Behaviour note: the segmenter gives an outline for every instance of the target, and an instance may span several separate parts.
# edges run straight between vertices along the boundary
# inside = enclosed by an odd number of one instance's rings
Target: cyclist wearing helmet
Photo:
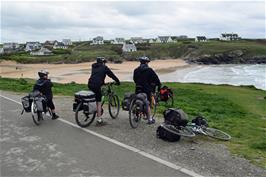
[[[46,103],[49,108],[51,109],[52,113],[52,119],[56,119],[60,117],[55,113],[55,108],[52,98],[53,100],[53,95],[52,90],[53,84],[49,78],[48,80],[48,76],[49,72],[45,70],[42,70],[38,72],[39,78],[36,82],[34,86],[33,90],[37,90],[41,92],[46,98],[47,103]]]
[[[114,74],[105,64],[107,62],[105,58],[103,57],[97,57],[96,59],[96,63],[92,64],[91,76],[90,77],[88,81],[88,88],[95,93],[96,97],[97,107],[97,116],[98,118],[97,123],[99,124],[103,123],[103,120],[101,118],[102,110],[101,103],[102,95],[101,90],[101,86],[104,85],[104,82],[106,75],[113,79],[116,83],[118,85],[120,85],[120,81],[119,80]]]
[[[144,56],[139,58],[140,64],[140,66],[135,69],[134,72],[133,80],[134,80],[136,87],[136,91],[135,89],[136,94],[139,93],[146,93],[147,95],[148,100],[151,102],[151,93],[154,92],[155,92],[155,87],[158,86],[158,90],[160,89],[161,85],[159,78],[153,69],[148,66],[148,64],[150,61],[150,59],[149,58]],[[155,121],[154,119],[150,118],[150,106],[148,102],[147,103],[147,112],[148,124],[152,124],[156,122]]]

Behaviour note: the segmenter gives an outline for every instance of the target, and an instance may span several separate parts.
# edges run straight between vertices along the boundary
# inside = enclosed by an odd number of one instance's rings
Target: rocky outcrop
[[[235,50],[233,51],[221,53],[212,54],[203,54],[195,57],[191,56],[184,58],[190,63],[205,64],[209,65],[207,64],[266,64],[266,57],[265,55],[257,56],[249,56],[245,55],[245,51],[243,50]]]

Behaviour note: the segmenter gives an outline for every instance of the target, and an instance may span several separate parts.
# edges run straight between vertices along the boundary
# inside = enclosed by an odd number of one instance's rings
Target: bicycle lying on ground
[[[81,93],[81,96],[76,98],[75,99],[76,105],[75,102],[73,106],[73,110],[75,113],[75,119],[77,124],[81,127],[88,127],[94,120],[96,116],[97,111],[94,93],[90,91],[82,91],[77,93]],[[114,119],[118,116],[120,108],[120,102],[118,96],[114,93],[112,86],[116,83],[108,83],[104,85],[108,87],[102,89],[102,95],[103,93],[101,105],[103,108],[105,101],[109,100],[108,101],[108,108],[110,116]],[[103,109],[102,107],[102,115],[103,113]]]
[[[227,141],[231,139],[231,136],[228,134],[218,129],[208,127],[204,125],[197,125],[194,123],[188,123],[187,126],[183,127],[184,126],[176,126],[169,124],[163,123],[161,126],[170,132],[174,133],[174,134],[186,137],[194,137],[197,133],[197,135],[199,134],[211,137],[217,139]]]
[[[145,104],[143,100],[148,98],[140,98],[138,95],[140,94],[136,94],[131,101],[129,108],[129,121],[132,128],[137,128],[141,121],[141,119],[147,120],[147,109]],[[151,102],[149,103],[150,105],[151,118],[155,118],[154,117],[156,113],[157,102],[156,101],[155,94],[152,94],[151,97]],[[141,93],[141,94],[145,94],[146,95],[145,93]]]
[[[31,92],[29,95],[22,98],[21,99],[23,107],[23,110],[21,114],[23,114],[25,110],[25,112],[31,112],[32,118],[33,118],[33,122],[37,125],[40,125],[41,121],[44,120],[44,117],[52,117],[52,113],[50,109],[46,104],[46,100],[44,96],[43,97],[39,91],[33,91],[35,92]]]

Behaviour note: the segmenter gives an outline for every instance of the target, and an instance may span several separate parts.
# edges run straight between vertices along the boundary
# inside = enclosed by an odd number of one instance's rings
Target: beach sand
[[[88,79],[90,75],[91,66],[93,62],[82,63],[76,64],[19,64],[15,62],[11,61],[2,61],[0,64],[0,77],[19,78],[28,78],[37,79],[38,77],[37,72],[42,69],[46,69],[50,72],[49,76],[54,82],[65,83],[73,82],[80,83],[87,83]],[[180,67],[182,68],[188,66],[188,65],[184,60],[180,59],[169,59],[165,60],[157,60],[149,62],[149,66],[153,68],[158,74],[163,74],[175,71]],[[107,65],[117,76],[121,81],[125,81],[132,80],[133,74],[134,69],[139,65],[139,61],[126,61],[121,64],[106,63]],[[107,76],[106,82],[111,81]]]

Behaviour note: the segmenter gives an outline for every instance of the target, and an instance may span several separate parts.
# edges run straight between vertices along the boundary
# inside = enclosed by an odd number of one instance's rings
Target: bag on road
[[[180,140],[180,136],[168,131],[169,130],[164,129],[164,127],[160,125],[157,129],[156,132],[157,138],[159,138],[165,141],[171,142],[175,142]]]
[[[176,126],[186,126],[188,122],[188,117],[186,113],[181,109],[175,108],[177,109],[173,108],[168,108],[170,109],[165,110],[163,114],[164,116],[165,123],[170,124]]]

